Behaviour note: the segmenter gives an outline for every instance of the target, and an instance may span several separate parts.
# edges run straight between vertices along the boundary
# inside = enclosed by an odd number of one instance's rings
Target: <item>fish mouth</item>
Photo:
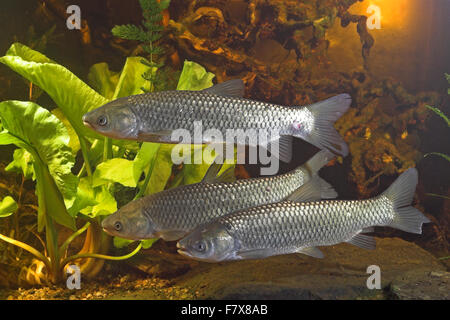
[[[88,122],[84,120],[83,121],[84,126],[88,127],[89,128],[94,129],[92,125]]]
[[[191,255],[187,252],[185,247],[184,246],[179,243],[181,242],[177,242],[176,247],[178,248],[177,252],[181,255],[187,257],[192,258],[192,255]]]

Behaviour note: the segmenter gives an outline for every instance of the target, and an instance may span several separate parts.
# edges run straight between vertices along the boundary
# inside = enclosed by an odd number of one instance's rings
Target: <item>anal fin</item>
[[[372,250],[376,249],[376,242],[374,237],[360,234],[357,234],[349,240],[347,242],[351,244],[367,250]]]
[[[301,253],[315,258],[320,258],[320,259],[324,258],[324,254],[316,247],[304,247],[299,249],[295,252]]]
[[[270,151],[272,156],[275,156],[282,161],[286,163],[289,163],[292,159],[292,153],[293,137],[288,135],[281,135],[279,139],[274,141],[269,142],[265,148],[269,151]]]

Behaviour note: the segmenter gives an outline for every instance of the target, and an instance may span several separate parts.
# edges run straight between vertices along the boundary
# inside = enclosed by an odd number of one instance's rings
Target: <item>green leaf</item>
[[[113,243],[116,248],[123,248],[129,245],[130,244],[135,242],[135,240],[131,240],[118,237],[114,237],[113,239]],[[158,238],[154,239],[149,239],[141,240],[142,246],[143,249],[147,249],[151,247],[155,242],[159,240]]]
[[[172,165],[171,156],[172,148],[175,146],[171,144],[162,144],[156,156],[155,164],[154,165],[148,185],[145,191],[146,195],[155,193],[164,190],[167,183],[172,173]]]
[[[108,182],[116,182],[121,184],[127,187],[136,187],[137,183],[136,178],[134,174],[133,161],[125,159],[118,158],[114,158],[101,163],[97,167],[93,175],[93,186],[96,187],[104,184]]]
[[[141,57],[128,57],[123,68],[119,78],[118,83],[113,96],[113,99],[138,94],[144,93],[141,88],[148,90],[150,90],[150,83],[141,77],[142,74],[150,71],[151,67],[148,66],[149,62],[145,59]],[[153,68],[153,72],[156,73],[156,68]],[[147,65],[141,62],[143,61],[147,63]]]
[[[146,32],[137,26],[129,24],[127,25],[114,26],[112,30],[111,31],[113,35],[120,38],[129,40],[144,41],[146,40]]]
[[[183,68],[177,87],[177,90],[201,90],[212,86],[213,84],[212,80],[215,76],[213,73],[207,72],[205,68],[198,64],[194,62],[185,60]]]
[[[160,147],[160,144],[156,143],[152,143],[144,142],[141,147],[134,160],[133,159],[134,167],[134,176],[138,178],[139,179],[141,175],[145,170],[151,163],[153,159],[157,156],[158,151]]]
[[[79,211],[84,214],[88,215],[92,217],[96,217],[100,215],[108,215],[112,213],[117,211],[117,202],[114,197],[106,187],[107,186],[102,186],[94,188],[95,197],[95,201],[97,204],[93,206],[89,206]]]
[[[108,99],[112,99],[118,83],[120,75],[118,72],[114,72],[110,70],[107,63],[103,62],[99,63],[93,65],[90,69],[88,75],[88,82],[95,90]]]
[[[197,146],[192,153],[191,151],[191,159],[190,164],[184,164],[182,169],[183,177],[183,185],[192,184],[200,182],[204,177],[207,171],[211,165],[215,158],[214,152],[205,151],[206,146],[202,146],[200,150]],[[230,167],[234,167],[234,159],[229,162],[223,164],[218,174],[219,175]],[[199,156],[200,151],[202,154],[202,164],[195,164],[195,157]]]
[[[73,154],[76,155],[77,153],[80,149],[80,142],[77,134],[72,126],[63,113],[60,108],[56,108],[51,111],[65,126],[68,132],[70,138],[68,146],[72,149]]]
[[[67,130],[61,121],[45,109],[31,102],[11,101],[0,102],[0,117],[5,131],[0,134],[0,144],[13,144],[25,149],[34,157],[33,165],[37,180],[40,194],[45,195],[45,199],[39,199],[43,206],[41,215],[45,214],[47,209],[53,209],[48,211],[57,222],[70,228],[74,228],[74,221],[65,208],[71,207],[75,200],[77,191],[78,179],[72,174],[71,170],[74,164],[74,157],[68,144],[70,139]],[[39,224],[41,231],[44,225]],[[64,200],[62,204],[57,202]],[[42,217],[38,221],[43,222]]]
[[[96,169],[93,176],[93,186],[96,187],[111,182],[116,182],[128,187],[136,187],[142,173],[156,155],[158,150],[159,144],[153,143],[143,143],[138,153],[133,161],[119,158],[114,158],[99,164]]]
[[[113,239],[113,243],[115,247],[120,249],[126,247],[130,244],[134,242],[135,242],[135,240],[131,240],[118,237],[114,237]]]
[[[446,121],[447,124],[450,128],[450,119],[439,109],[435,107],[427,105],[425,105],[427,108],[431,110],[439,116]]]
[[[423,156],[426,157],[430,155],[436,155],[441,157],[445,159],[450,162],[450,156],[448,156],[448,155],[436,152],[430,152],[432,153],[428,153]]]
[[[82,116],[89,111],[107,103],[109,101],[91,88],[66,68],[54,62],[38,52],[31,49],[26,46],[19,43],[14,43],[7,52],[6,55],[0,58],[0,62],[6,65],[45,91],[51,97],[61,110],[79,136],[89,136],[95,138],[103,138],[102,136],[84,126],[82,122]]]
[[[18,206],[16,202],[12,197],[8,196],[7,196],[1,201],[0,202],[0,218],[7,217],[13,214],[18,208]]]
[[[15,149],[13,155],[13,160],[5,169],[8,173],[9,171],[16,172],[20,174],[23,174],[26,179],[31,179],[35,180],[35,173],[33,167],[33,159],[31,154],[23,148]]]
[[[73,217],[79,212],[88,207],[92,207],[98,204],[96,200],[96,195],[90,179],[89,177],[84,177],[80,179],[78,186],[76,198],[74,203],[70,209],[69,208],[69,212]]]

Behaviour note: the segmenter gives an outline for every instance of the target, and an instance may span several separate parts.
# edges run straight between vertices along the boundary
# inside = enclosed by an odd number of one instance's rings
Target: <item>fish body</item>
[[[275,255],[294,253],[301,253],[320,258],[324,256],[316,246],[328,246],[343,242],[348,242],[366,249],[375,249],[375,239],[362,233],[372,232],[374,226],[389,226],[413,233],[421,233],[422,224],[430,221],[411,205],[417,181],[417,170],[409,169],[399,177],[389,189],[382,194],[372,199],[347,201],[341,200],[334,200],[303,202],[284,201],[251,208],[223,216],[195,230],[178,242],[179,253],[192,258],[212,262],[230,260],[263,258]]]
[[[121,208],[115,213],[103,220],[102,225],[106,232],[123,238],[134,239],[156,238],[160,237],[166,240],[176,240],[182,237],[199,225],[221,216],[237,210],[268,203],[280,201],[290,196],[296,197],[295,190],[312,179],[317,183],[314,190],[316,193],[309,199],[333,198],[337,195],[329,184],[317,176],[318,170],[335,156],[327,151],[321,151],[314,156],[304,165],[292,171],[282,175],[270,177],[247,179],[230,182],[230,178],[234,177],[233,172],[229,169],[220,176],[216,177],[219,167],[216,163],[211,166],[202,182],[163,191],[131,202]]]
[[[244,86],[242,80],[231,80],[200,91],[166,91],[141,94],[117,99],[84,115],[83,120],[85,125],[104,135],[112,138],[167,143],[193,143],[196,136],[196,123],[201,122],[201,131],[215,130],[220,133],[220,137],[203,134],[196,143],[229,143],[266,146],[271,143],[292,137],[299,137],[322,149],[327,149],[343,156],[348,155],[348,147],[333,127],[335,121],[346,112],[351,102],[349,94],[341,94],[310,106],[298,107],[287,107],[243,98]],[[186,129],[193,140],[187,141],[171,134],[178,129]],[[280,160],[291,156],[291,145],[285,151],[286,155],[281,155]],[[256,140],[260,132],[265,132],[267,140]],[[244,133],[253,138],[245,140]],[[235,130],[230,139],[230,130]]]

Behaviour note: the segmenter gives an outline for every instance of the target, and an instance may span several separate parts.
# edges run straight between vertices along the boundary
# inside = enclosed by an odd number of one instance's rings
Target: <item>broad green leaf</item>
[[[101,186],[94,188],[95,197],[95,201],[97,204],[93,206],[89,206],[79,211],[82,213],[88,215],[92,217],[96,217],[99,215],[108,215],[116,211],[117,211],[117,202],[113,196],[108,190],[105,186]]]
[[[142,173],[156,155],[159,148],[159,144],[151,143],[143,143],[140,150],[133,161],[120,158],[114,158],[99,164],[96,169],[93,176],[93,186],[96,187],[111,182],[116,182],[128,187],[136,187]]]
[[[13,160],[5,169],[8,173],[9,171],[16,172],[23,175],[26,179],[31,179],[35,180],[35,173],[33,167],[33,159],[31,154],[23,148],[15,149],[13,155]]]
[[[95,192],[89,177],[80,178],[77,190],[77,193],[75,201],[71,208],[69,209],[69,213],[73,216],[87,207],[92,207],[98,204],[95,197]]]
[[[72,149],[74,156],[80,149],[80,144],[78,136],[72,126],[63,113],[59,108],[54,108],[51,112],[64,124],[67,129],[70,138],[68,146]]]
[[[143,142],[141,147],[134,160],[133,161],[134,165],[133,168],[134,172],[134,176],[137,177],[137,181],[138,181],[142,173],[150,164],[156,156],[161,145],[157,143],[153,143]]]
[[[130,244],[134,242],[135,242],[135,240],[131,240],[118,237],[114,237],[113,240],[114,247],[121,249],[122,248],[126,247]]]
[[[144,93],[143,88],[149,91],[150,89],[150,82],[146,80],[141,75],[149,71],[150,67],[142,63],[141,61],[148,63],[147,59],[140,57],[128,57],[123,68],[116,88],[112,99],[133,95]],[[153,72],[156,72],[156,68],[153,68]]]
[[[18,208],[18,206],[16,202],[12,197],[8,196],[7,196],[1,201],[0,202],[0,218],[7,217],[13,214]]]
[[[127,187],[136,187],[138,177],[135,177],[133,165],[133,161],[125,159],[118,158],[114,158],[101,163],[97,167],[93,175],[93,186],[96,187],[104,184],[108,182],[116,182],[121,184]]]
[[[61,121],[47,110],[31,102],[9,101],[0,102],[0,116],[4,129],[8,131],[0,133],[0,144],[13,144],[25,149],[33,156],[34,160],[33,164],[37,179],[41,178],[43,181],[39,182],[42,194],[51,193],[61,193],[64,197],[65,207],[58,204],[58,208],[51,211],[52,217],[59,223],[70,227],[74,226],[72,217],[70,216],[65,208],[70,208],[75,200],[77,190],[78,180],[72,173],[71,170],[74,164],[74,157],[68,143],[70,139],[67,130]],[[47,188],[57,187],[57,189],[48,191]],[[56,194],[52,200],[60,199]],[[35,168],[39,167],[39,174]],[[50,199],[51,195],[46,198]],[[52,205],[48,203],[45,205]]]
[[[171,152],[174,145],[168,144],[161,144],[161,145],[156,156],[155,162],[148,185],[145,191],[146,195],[155,193],[164,190],[168,180],[171,177],[172,169]]]
[[[204,67],[194,62],[185,60],[183,68],[177,87],[177,90],[201,90],[212,86],[213,84],[212,80],[215,76],[214,74],[206,71]]]
[[[197,145],[191,154],[191,159],[190,164],[184,164],[182,169],[183,177],[183,185],[191,184],[200,182],[204,177],[208,169],[214,161],[215,157],[215,153],[208,150],[205,150],[207,146],[203,146],[200,150]],[[232,161],[226,161],[222,166],[218,174],[219,175],[229,168],[234,166],[235,159],[230,160]],[[201,156],[202,163],[194,158]]]
[[[102,138],[101,136],[83,125],[82,120],[82,116],[89,111],[98,107],[109,101],[91,88],[66,68],[54,62],[38,52],[33,50],[22,44],[18,43],[14,43],[7,52],[6,55],[0,58],[0,62],[6,65],[45,91],[51,97],[61,110],[79,136],[88,136],[96,138]]]
[[[112,99],[117,86],[118,81],[120,76],[118,72],[114,72],[110,70],[107,63],[103,62],[99,63],[93,65],[90,69],[88,76],[88,81],[91,86],[98,92],[106,98],[108,99]]]

